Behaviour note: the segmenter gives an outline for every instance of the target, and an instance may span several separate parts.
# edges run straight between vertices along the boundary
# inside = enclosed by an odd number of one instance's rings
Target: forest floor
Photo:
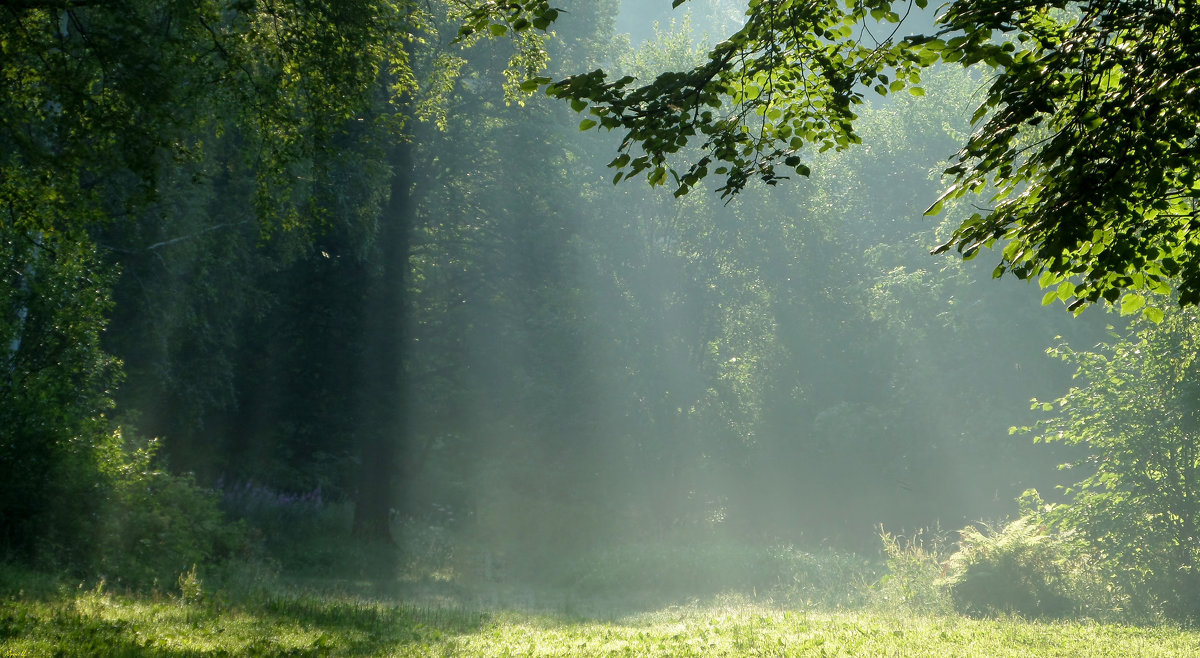
[[[870,609],[848,610],[788,609],[741,599],[716,600],[629,614],[582,614],[568,610],[535,612],[501,608],[479,609],[455,605],[419,604],[400,598],[326,589],[319,591],[277,586],[234,597],[207,591],[201,581],[182,579],[172,593],[124,594],[105,591],[104,586],[10,589],[0,597],[0,656],[673,656],[1200,656],[1200,632],[1169,626],[1126,626],[1083,621],[1029,621],[1018,618],[986,619]]]

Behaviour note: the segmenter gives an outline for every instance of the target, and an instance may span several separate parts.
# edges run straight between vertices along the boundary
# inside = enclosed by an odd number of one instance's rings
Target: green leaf
[[[501,37],[507,33],[508,27],[502,24],[493,23],[489,27],[491,34],[496,37]]]
[[[1164,311],[1160,308],[1151,306],[1144,308],[1143,315],[1154,324],[1160,324],[1164,317]]]
[[[1063,281],[1057,286],[1056,295],[1061,301],[1065,302],[1076,294],[1076,287],[1071,281]]]
[[[1057,298],[1057,291],[1051,291],[1046,293],[1045,293],[1042,299],[1042,305],[1045,306],[1052,304]]]
[[[586,131],[596,126],[598,122],[592,119],[584,119],[579,125],[580,131]]]
[[[1125,316],[1136,312],[1144,306],[1146,301],[1142,295],[1134,293],[1129,293],[1124,296],[1121,301],[1120,315]]]

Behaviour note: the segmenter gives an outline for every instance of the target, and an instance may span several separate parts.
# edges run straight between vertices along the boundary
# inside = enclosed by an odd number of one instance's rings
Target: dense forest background
[[[377,86],[278,171],[262,158],[263,142],[245,127],[234,92],[204,121],[183,116],[152,146],[134,169],[83,161],[65,194],[84,194],[88,213],[64,205],[65,221],[20,212],[36,184],[11,177],[4,184],[2,338],[5,368],[0,449],[6,475],[0,489],[3,557],[84,570],[125,560],[176,574],[196,559],[256,550],[244,535],[163,552],[143,532],[224,534],[209,502],[218,500],[222,518],[246,520],[269,546],[289,542],[287,520],[333,508],[342,532],[397,543],[412,560],[521,577],[607,546],[720,539],[872,551],[881,526],[897,531],[1010,517],[1027,488],[1055,500],[1055,486],[1079,479],[1056,468],[1082,454],[1079,446],[1037,444],[1009,427],[1033,424],[1030,399],[1051,399],[1070,388],[1075,365],[1044,353],[1063,342],[1085,349],[1125,332],[1124,320],[1097,308],[1076,317],[1043,304],[1034,285],[991,275],[994,262],[928,254],[955,226],[922,214],[939,193],[944,162],[962,143],[983,79],[962,68],[935,67],[924,74],[925,96],[882,96],[860,110],[860,148],[814,155],[811,178],[751,187],[729,202],[700,191],[676,200],[667,189],[612,183],[613,135],[580,130],[580,117],[557,99],[512,95],[514,44],[489,39],[461,49],[454,14],[428,14],[406,49],[413,84],[398,115]],[[644,78],[693,64],[740,22],[744,6],[725,0],[696,0],[677,12],[645,2],[568,1],[546,42],[548,75],[559,77],[599,67]],[[5,129],[4,140],[66,140]],[[281,180],[265,198],[263,175]]]

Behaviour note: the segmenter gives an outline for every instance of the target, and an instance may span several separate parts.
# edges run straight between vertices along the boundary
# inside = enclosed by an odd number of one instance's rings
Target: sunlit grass
[[[886,615],[860,611],[801,613],[748,606],[734,609],[700,607],[668,610],[613,622],[532,620],[515,618],[493,624],[479,632],[446,638],[442,644],[399,648],[398,655],[424,655],[445,650],[463,655],[593,656],[957,656],[1192,656],[1200,652],[1200,636],[1171,628],[1140,628],[1063,622],[1042,623],[1019,620],[978,620],[955,616],[945,617]]]
[[[0,656],[87,655],[387,655],[399,647],[414,645],[434,646],[445,635],[476,631],[482,626],[483,614],[450,609],[420,608],[334,595],[262,595],[237,603],[183,603],[175,599],[147,596],[117,596],[92,590],[30,601],[10,596],[0,614]]]
[[[0,656],[100,655],[196,655],[479,656],[1145,656],[1200,656],[1200,633],[1168,626],[1138,627],[1081,622],[1040,622],[1017,619],[984,620],[952,615],[927,615],[865,609],[833,611],[787,609],[746,601],[698,603],[625,616],[615,614],[598,618],[507,610],[475,611],[449,607],[420,607],[398,602],[338,594],[263,592],[235,601],[224,601],[219,594],[185,604],[179,597],[112,594],[97,590],[63,590],[44,596],[7,595],[0,616]]]

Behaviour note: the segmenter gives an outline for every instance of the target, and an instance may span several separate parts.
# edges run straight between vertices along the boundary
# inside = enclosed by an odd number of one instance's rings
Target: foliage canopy
[[[903,19],[926,8],[926,0],[772,0],[750,0],[742,29],[712,48],[705,62],[688,70],[667,72],[648,82],[625,76],[612,81],[603,69],[552,82],[546,77],[529,82],[587,114],[580,129],[603,127],[623,133],[618,155],[611,163],[618,181],[644,174],[652,185],[674,184],[677,196],[687,193],[711,174],[724,198],[739,193],[753,178],[774,185],[790,170],[806,177],[808,150],[844,149],[857,142],[855,109],[872,90],[882,96],[906,90],[921,96],[921,72],[941,62],[986,69],[991,79],[972,118],[976,128],[945,172],[953,183],[927,214],[938,214],[946,201],[984,193],[988,205],[966,218],[938,253],[954,249],[970,259],[983,247],[1002,247],[995,277],[1010,272],[1023,279],[1037,279],[1075,312],[1100,299],[1112,304],[1127,292],[1122,311],[1134,312],[1145,306],[1144,292],[1165,293],[1177,282],[1181,304],[1200,303],[1200,235],[1194,231],[1200,187],[1195,168],[1200,115],[1196,91],[1200,59],[1196,38],[1200,10],[1194,1],[1173,2],[968,0],[949,4],[928,34],[900,36]]]

